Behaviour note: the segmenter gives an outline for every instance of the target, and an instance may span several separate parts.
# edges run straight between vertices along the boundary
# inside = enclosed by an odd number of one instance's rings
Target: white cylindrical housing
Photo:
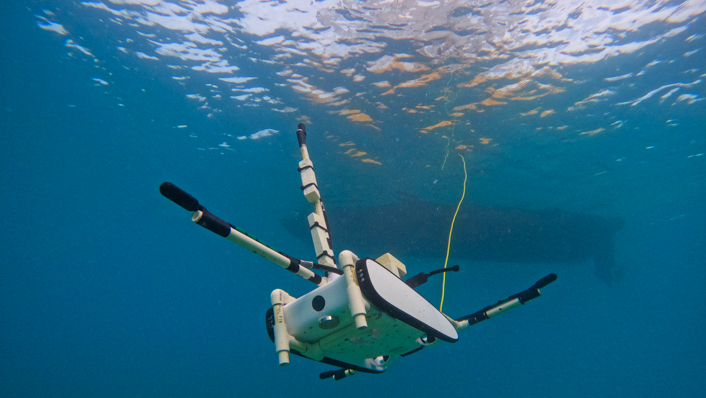
[[[289,294],[280,289],[276,289],[271,294],[271,300],[274,316],[274,323],[273,327],[275,348],[278,355],[279,363],[280,366],[284,366],[289,364],[290,339],[292,339],[287,330],[283,309],[283,305],[294,300]]]
[[[365,302],[355,277],[354,265],[358,260],[357,256],[348,250],[344,250],[339,255],[339,262],[346,278],[347,291],[351,313],[354,318],[357,329],[362,329],[367,327],[367,321],[365,317],[366,313]]]

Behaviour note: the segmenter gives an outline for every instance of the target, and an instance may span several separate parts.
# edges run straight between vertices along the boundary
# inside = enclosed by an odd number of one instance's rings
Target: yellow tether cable
[[[463,162],[464,172],[463,192],[455,213],[453,217],[449,233],[445,262],[444,263],[444,269],[446,269],[449,255],[451,239],[453,228],[457,214],[464,199],[465,195],[466,188],[467,174],[465,160],[463,156],[459,154]],[[439,311],[442,312],[444,297],[445,289],[446,273],[443,273],[442,289],[441,300]]]

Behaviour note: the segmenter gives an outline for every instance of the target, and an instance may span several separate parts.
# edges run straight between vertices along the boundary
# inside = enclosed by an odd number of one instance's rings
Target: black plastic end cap
[[[533,287],[517,295],[518,300],[519,299],[520,303],[524,305],[526,303],[540,296],[541,294],[538,288]]]
[[[333,377],[335,381],[338,381],[347,377],[347,374],[345,369],[341,369],[335,373]]]
[[[198,200],[172,183],[170,182],[163,182],[159,188],[161,194],[183,208],[189,211],[196,211],[202,209],[202,207],[199,203]]]
[[[304,145],[306,145],[306,127],[304,123],[299,123],[297,131],[297,135],[298,143],[300,147]]]
[[[333,378],[337,381],[342,379],[346,377],[346,370],[344,369],[338,369],[340,370],[328,371],[324,372],[319,375],[320,379],[326,379]]]
[[[485,310],[482,310],[470,315],[457,319],[455,320],[458,321],[468,320],[470,326],[474,325],[478,323],[486,320],[489,319],[486,312],[484,311],[488,309],[487,307]]]
[[[201,208],[202,214],[200,219],[197,224],[223,237],[227,237],[231,233],[231,228],[230,224],[219,218],[214,215],[205,209]]]

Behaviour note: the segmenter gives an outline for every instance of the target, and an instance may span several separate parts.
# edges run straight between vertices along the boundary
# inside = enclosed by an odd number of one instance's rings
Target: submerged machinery
[[[458,341],[458,332],[487,319],[532,300],[540,295],[540,289],[557,279],[556,274],[547,275],[528,289],[471,314],[458,318],[451,318],[431,304],[415,290],[431,276],[449,271],[458,271],[458,265],[403,279],[408,274],[405,265],[388,252],[379,258],[360,257],[348,250],[340,251],[337,262],[333,252],[327,217],[306,143],[306,127],[300,123],[296,132],[302,156],[298,169],[301,176],[303,193],[314,209],[308,218],[317,261],[305,261],[275,250],[206,210],[194,197],[169,182],[160,184],[160,192],[167,198],[192,213],[192,221],[223,237],[304,278],[317,285],[312,291],[300,297],[294,297],[278,288],[270,294],[271,305],[266,314],[267,331],[274,344],[280,366],[290,364],[290,353],[331,365],[339,369],[322,373],[319,377],[339,380],[356,372],[381,373],[396,360],[442,341],[452,343]]]

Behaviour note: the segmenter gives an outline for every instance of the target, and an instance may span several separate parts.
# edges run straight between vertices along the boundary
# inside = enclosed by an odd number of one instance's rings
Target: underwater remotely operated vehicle
[[[297,299],[279,288],[270,294],[271,307],[266,314],[267,332],[274,343],[280,366],[290,363],[290,353],[334,366],[340,369],[321,373],[320,377],[339,380],[357,372],[382,373],[397,358],[406,356],[443,341],[452,343],[458,340],[458,332],[540,296],[540,289],[557,279],[553,273],[541,279],[530,288],[466,316],[454,319],[444,314],[414,289],[426,282],[430,276],[450,271],[458,271],[458,266],[440,269],[403,280],[407,273],[406,266],[388,252],[377,259],[367,257],[359,258],[348,250],[340,251],[337,263],[333,252],[327,217],[317,184],[313,164],[308,154],[305,125],[300,123],[296,132],[303,160],[298,164],[304,196],[314,207],[314,211],[307,217],[317,258],[316,262],[301,260],[275,250],[209,212],[192,196],[168,181],[160,185],[160,193],[185,209],[192,212],[192,221],[229,240],[298,275],[318,286]],[[317,274],[313,270],[324,271],[324,276]]]

